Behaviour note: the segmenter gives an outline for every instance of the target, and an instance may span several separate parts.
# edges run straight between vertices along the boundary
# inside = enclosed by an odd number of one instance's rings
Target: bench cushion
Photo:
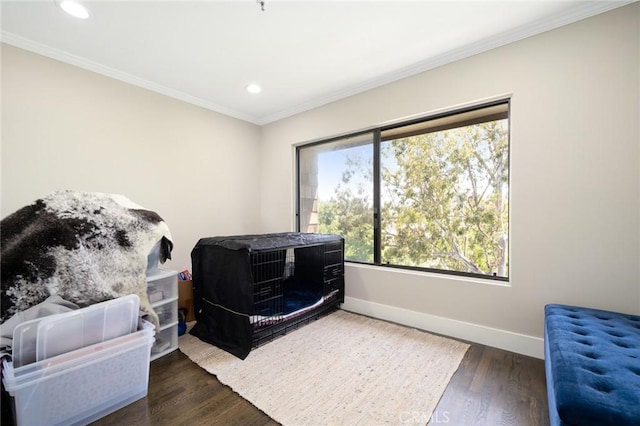
[[[575,425],[640,425],[640,316],[631,315],[581,307],[554,304],[545,306],[545,332],[548,357],[545,361],[553,392],[559,418],[564,424]]]

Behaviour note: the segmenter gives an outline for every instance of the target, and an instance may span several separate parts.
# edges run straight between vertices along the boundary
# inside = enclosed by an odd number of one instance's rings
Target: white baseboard
[[[544,339],[480,325],[441,317],[349,297],[345,297],[345,303],[341,306],[344,310],[377,318],[424,330],[505,350],[541,359],[544,359]]]

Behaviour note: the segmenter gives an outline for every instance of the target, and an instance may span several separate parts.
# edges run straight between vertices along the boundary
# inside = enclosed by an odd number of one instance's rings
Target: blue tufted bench
[[[545,306],[545,365],[551,425],[636,425],[640,425],[640,316],[630,315],[581,307],[552,304]]]

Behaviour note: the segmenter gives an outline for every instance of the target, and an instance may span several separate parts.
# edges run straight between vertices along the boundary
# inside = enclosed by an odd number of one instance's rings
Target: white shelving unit
[[[178,348],[178,281],[177,272],[168,270],[155,269],[147,272],[147,293],[152,306],[159,318],[159,327],[156,331],[155,338],[155,342],[152,347],[150,360],[152,361],[173,351]]]

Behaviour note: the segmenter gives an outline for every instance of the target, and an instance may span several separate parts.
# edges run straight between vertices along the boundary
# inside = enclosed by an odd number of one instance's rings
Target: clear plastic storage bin
[[[177,273],[174,271],[157,270],[153,275],[147,275],[147,291],[149,302],[153,305],[165,300],[176,298],[178,297],[177,288]]]
[[[158,316],[159,326],[156,332],[156,340],[151,351],[151,359],[152,361],[173,351],[178,348],[178,280],[177,272],[158,269],[151,275],[147,275],[147,293],[153,309]]]
[[[12,358],[14,368],[36,362],[91,345],[135,332],[138,325],[139,306],[140,302],[138,295],[132,294],[96,304],[80,309],[64,313],[47,316],[24,322],[16,326],[13,333]]]
[[[160,328],[164,328],[164,326],[172,324],[178,322],[177,303],[165,303],[153,308],[158,316],[159,320]],[[176,302],[176,298],[171,301]]]
[[[148,389],[150,350],[154,340],[154,326],[145,322],[144,329],[124,336],[98,343],[14,369],[12,362],[3,361],[3,381],[5,388],[13,399],[15,419],[18,425],[64,425],[87,424],[146,396]]]
[[[156,333],[156,339],[154,344],[151,350],[151,357],[155,359],[158,355],[165,354],[178,347],[178,343],[177,328],[177,322],[170,324],[165,328],[161,330]]]

